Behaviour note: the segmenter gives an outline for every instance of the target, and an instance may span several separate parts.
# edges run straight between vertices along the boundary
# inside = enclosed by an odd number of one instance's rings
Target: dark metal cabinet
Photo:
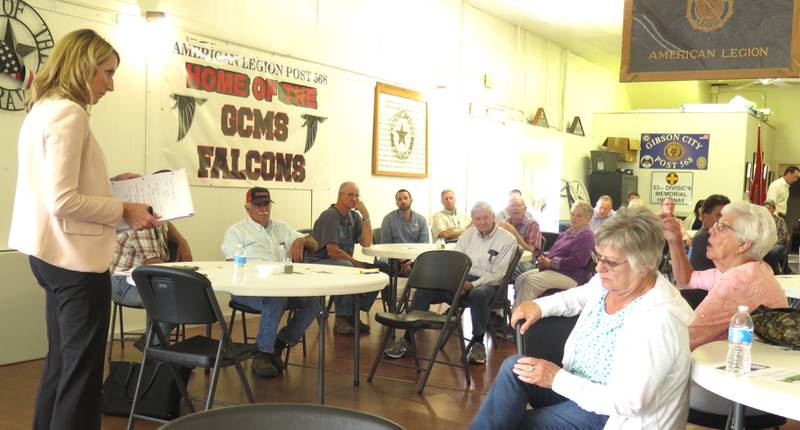
[[[638,180],[637,176],[624,174],[616,172],[594,172],[589,175],[588,187],[591,204],[594,205],[599,197],[603,195],[609,195],[613,201],[613,206],[615,209],[621,206],[627,205],[627,195],[632,192],[638,192]],[[642,197],[646,199],[647,195]]]

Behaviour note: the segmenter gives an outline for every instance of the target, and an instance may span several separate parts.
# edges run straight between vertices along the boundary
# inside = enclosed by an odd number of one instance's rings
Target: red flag
[[[761,205],[765,199],[766,195],[766,185],[763,173],[763,160],[761,136],[761,127],[759,124],[758,131],[757,147],[752,186],[751,184],[750,199],[751,203]]]

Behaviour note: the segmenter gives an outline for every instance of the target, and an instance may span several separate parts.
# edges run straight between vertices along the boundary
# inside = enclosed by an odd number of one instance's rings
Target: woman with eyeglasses
[[[645,207],[621,208],[597,230],[595,255],[597,274],[587,284],[546,297],[521,303],[512,316],[512,324],[522,321],[522,333],[543,317],[580,315],[564,347],[563,368],[546,360],[516,355],[505,360],[482,406],[472,424],[472,429],[531,429],[548,428],[571,429],[676,429],[685,427],[688,410],[688,384],[690,361],[688,326],[694,316],[691,309],[674,286],[656,270],[665,244],[659,219]]]
[[[772,307],[787,307],[788,303],[784,292],[775,279],[772,270],[762,259],[776,241],[776,228],[771,216],[765,208],[746,202],[734,202],[722,208],[721,217],[709,230],[710,235],[706,255],[717,267],[702,271],[694,271],[681,243],[679,222],[673,218],[662,217],[662,227],[669,247],[677,288],[707,290],[708,294],[695,310],[696,319],[689,328],[691,349],[715,340],[725,339],[730,320],[739,305],[746,305],[752,310],[761,305]]]
[[[736,313],[738,305],[747,305],[751,311],[761,305],[773,308],[788,308],[788,302],[784,292],[773,275],[773,270],[762,259],[776,241],[776,227],[771,215],[764,207],[746,202],[734,202],[726,205],[721,212],[721,217],[709,230],[708,248],[706,254],[716,267],[708,270],[694,271],[681,243],[678,222],[673,218],[662,217],[662,228],[668,243],[677,287],[683,289],[701,289],[709,292],[695,309],[695,318],[689,328],[690,346],[692,350],[704,344],[726,338],[731,317]],[[692,383],[690,404],[693,409],[724,415],[730,411],[730,403]]]

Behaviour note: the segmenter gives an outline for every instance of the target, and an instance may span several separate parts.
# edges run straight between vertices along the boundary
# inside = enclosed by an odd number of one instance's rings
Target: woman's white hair
[[[664,249],[665,240],[659,218],[647,208],[639,206],[620,208],[615,215],[604,222],[596,233],[596,246],[610,247],[625,255],[628,262],[634,272],[645,270],[655,274]]]
[[[773,217],[766,208],[747,202],[735,202],[727,205],[722,209],[722,215],[733,218],[733,231],[737,239],[741,242],[750,241],[753,245],[746,251],[754,260],[761,260],[773,246],[777,241],[776,226]]]
[[[589,219],[593,218],[592,217],[594,212],[594,208],[588,203],[584,201],[576,201],[572,206],[571,210],[577,210],[583,214],[583,215]]]

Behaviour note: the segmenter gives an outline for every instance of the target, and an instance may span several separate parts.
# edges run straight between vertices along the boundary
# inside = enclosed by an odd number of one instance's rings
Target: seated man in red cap
[[[227,228],[221,248],[224,257],[228,260],[232,260],[238,245],[243,245],[249,260],[283,261],[288,255],[294,262],[302,262],[304,251],[315,252],[318,247],[316,241],[310,236],[304,236],[286,224],[269,219],[273,202],[268,189],[255,186],[247,192],[245,208],[249,217]],[[319,303],[316,297],[272,297],[232,296],[235,302],[261,311],[257,341],[259,349],[254,358],[252,366],[253,372],[260,376],[274,376],[282,370],[281,354],[284,348],[299,342],[307,328],[319,313]],[[279,332],[278,326],[283,313],[288,308],[295,308],[295,314]]]

